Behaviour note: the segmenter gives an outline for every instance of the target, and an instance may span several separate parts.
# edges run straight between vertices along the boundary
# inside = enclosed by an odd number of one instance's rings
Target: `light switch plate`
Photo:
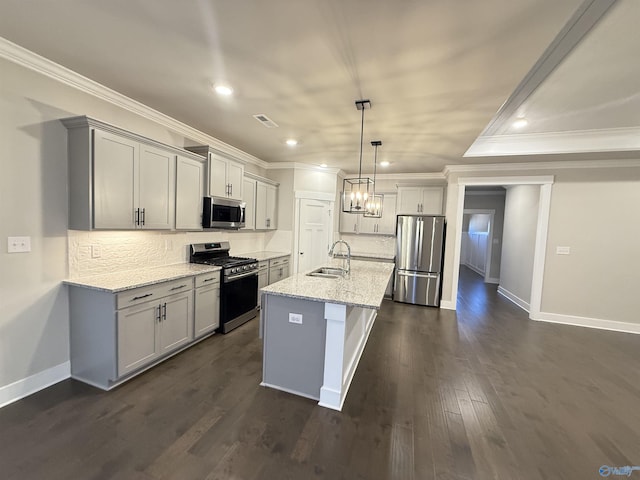
[[[96,258],[100,258],[101,256],[101,246],[96,244],[92,245],[91,246],[91,257],[95,259]]]
[[[303,318],[302,314],[290,313],[289,314],[289,322],[292,323],[298,324],[302,324],[302,318]]]
[[[556,249],[556,254],[559,255],[570,255],[570,247],[568,246],[557,246]]]
[[[8,237],[7,249],[8,253],[22,253],[31,251],[31,238],[28,236],[24,236],[20,237]]]

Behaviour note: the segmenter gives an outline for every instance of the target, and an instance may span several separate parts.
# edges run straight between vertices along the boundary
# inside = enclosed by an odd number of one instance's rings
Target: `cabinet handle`
[[[161,305],[158,305],[158,314],[156,319],[158,322],[158,323],[162,321],[161,314]]]
[[[164,321],[166,321],[167,315],[167,306],[166,301],[162,306],[163,312],[162,316]]]
[[[145,223],[145,208],[143,208],[141,214],[141,223],[144,227]]]
[[[134,224],[137,225],[139,225],[139,209],[135,209],[135,220]]]
[[[129,301],[133,301],[149,297],[153,295],[153,293],[149,293],[144,295],[134,297]]]
[[[356,232],[357,225],[355,223],[354,226],[353,231]]]
[[[181,284],[183,285],[176,286],[170,289],[170,291],[172,291],[176,290],[181,289],[187,286],[186,284]]]
[[[230,184],[230,194],[232,197],[233,193],[233,184]]]
[[[215,277],[211,277],[211,278],[204,279],[203,282],[203,283],[206,282],[215,280]]]

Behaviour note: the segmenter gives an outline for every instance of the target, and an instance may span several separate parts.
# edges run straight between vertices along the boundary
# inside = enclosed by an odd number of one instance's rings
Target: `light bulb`
[[[356,199],[359,203],[360,199],[361,201],[362,195],[360,191],[357,191],[356,194]]]
[[[355,199],[355,193],[353,192],[351,192],[350,197],[352,201]]]
[[[368,194],[366,191],[363,196],[365,201],[368,199]]]

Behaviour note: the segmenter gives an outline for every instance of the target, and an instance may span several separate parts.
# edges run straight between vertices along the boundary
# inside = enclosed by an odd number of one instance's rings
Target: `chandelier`
[[[364,214],[366,210],[366,206],[373,193],[374,182],[369,177],[362,177],[363,134],[364,130],[364,113],[367,108],[371,108],[371,102],[368,100],[359,100],[355,102],[357,109],[361,111],[360,153],[359,158],[359,166],[358,177],[354,178],[345,178],[343,181],[343,192],[342,211],[346,213],[359,214]]]
[[[383,194],[376,194],[375,189],[376,181],[377,159],[377,155],[378,147],[382,145],[382,141],[376,140],[378,141],[372,141],[371,144],[374,148],[374,161],[373,184],[373,192],[366,203],[365,208],[364,216],[371,218],[381,218],[382,216]]]

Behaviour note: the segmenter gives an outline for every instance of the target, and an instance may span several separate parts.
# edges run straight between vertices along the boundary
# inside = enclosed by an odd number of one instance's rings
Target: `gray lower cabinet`
[[[271,284],[275,282],[279,281],[289,276],[289,256],[272,259],[269,262],[269,272],[268,283]]]
[[[220,272],[213,272],[195,277],[194,304],[194,337],[198,338],[207,334],[213,331],[219,327],[220,291]]]
[[[263,288],[269,284],[269,261],[259,261],[258,278],[258,289]]]
[[[194,337],[193,286],[193,277],[164,282],[152,286],[137,288],[116,293],[69,285],[70,313],[70,349],[72,377],[100,388],[108,390],[191,343]]]

